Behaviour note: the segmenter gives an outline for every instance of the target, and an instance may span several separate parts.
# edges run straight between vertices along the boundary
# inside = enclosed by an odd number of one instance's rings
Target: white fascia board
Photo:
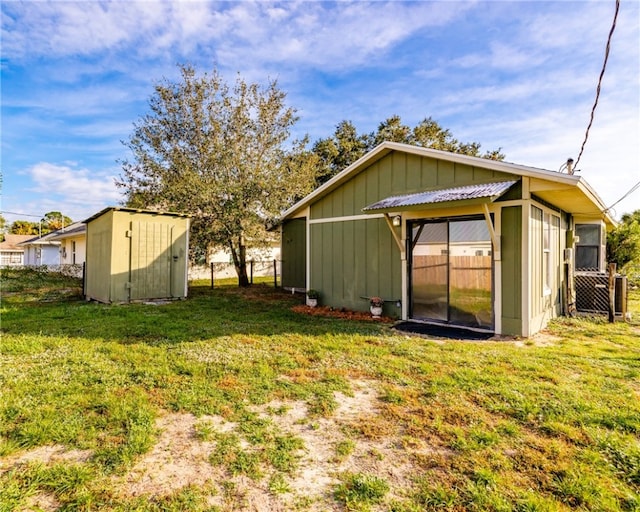
[[[587,197],[590,200],[599,208],[602,213],[605,223],[615,227],[619,224],[611,215],[607,207],[599,196],[585,180],[581,178],[581,180],[578,184],[578,187]]]

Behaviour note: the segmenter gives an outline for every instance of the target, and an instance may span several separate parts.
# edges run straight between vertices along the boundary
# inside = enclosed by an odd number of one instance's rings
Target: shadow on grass
[[[191,286],[188,299],[167,302],[112,305],[84,301],[81,296],[58,294],[55,299],[17,294],[3,299],[2,331],[7,334],[34,334],[48,336],[62,336],[113,341],[126,344],[143,343],[154,345],[180,343],[236,335],[274,336],[284,334],[318,335],[331,334],[368,334],[379,333],[381,328],[374,324],[328,318],[311,317],[291,311],[291,307],[303,303],[303,297],[289,294],[262,283],[246,288],[227,286],[211,289],[207,286]]]

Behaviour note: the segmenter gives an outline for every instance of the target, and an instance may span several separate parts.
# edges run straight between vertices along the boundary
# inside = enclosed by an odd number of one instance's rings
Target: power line
[[[576,169],[582,155],[589,136],[589,132],[594,120],[595,111],[597,106],[601,89],[601,86],[607,63],[610,51],[610,47],[612,38],[615,28],[620,5],[620,0],[616,0],[616,7],[612,24],[608,37],[605,53],[605,56],[602,68],[597,85],[595,100],[591,111],[590,120],[586,130],[585,137],[574,167],[575,167]]]
[[[32,217],[41,218],[45,216],[43,216],[30,214],[26,214],[14,212],[6,211],[1,211],[0,213],[3,214],[8,214],[21,216],[28,217]]]
[[[603,211],[603,213],[605,213],[611,210],[614,206],[618,204],[629,196],[634,192],[640,188],[640,181],[634,185],[617,201]]]

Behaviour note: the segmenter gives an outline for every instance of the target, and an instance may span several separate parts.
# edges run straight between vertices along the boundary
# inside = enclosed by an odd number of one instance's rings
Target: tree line
[[[211,73],[198,73],[192,66],[180,66],[180,79],[173,81],[165,79],[156,85],[149,101],[149,112],[135,122],[133,132],[125,143],[132,157],[121,162],[122,173],[115,183],[124,191],[126,205],[133,207],[170,210],[189,213],[192,217],[191,242],[191,260],[202,260],[212,245],[229,249],[241,285],[247,285],[246,250],[248,244],[255,248],[265,247],[275,236],[267,231],[267,225],[288,207],[384,141],[400,142],[499,160],[504,158],[499,148],[481,154],[479,142],[461,142],[429,116],[413,128],[403,123],[400,116],[394,115],[380,123],[375,133],[359,133],[353,123],[346,120],[339,123],[333,135],[310,144],[309,137],[290,141],[291,129],[299,119],[295,109],[286,104],[286,95],[273,80],[264,85],[249,83],[239,76],[229,85],[215,68]]]
[[[9,224],[4,217],[0,215],[0,232],[21,235],[33,235],[35,236],[44,235],[60,229],[73,223],[72,219],[58,211],[52,211],[45,214],[40,221],[35,222],[26,220],[16,220]]]

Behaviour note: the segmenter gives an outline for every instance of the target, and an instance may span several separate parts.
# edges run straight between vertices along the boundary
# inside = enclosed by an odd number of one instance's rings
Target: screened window
[[[575,250],[575,270],[599,270],[600,268],[603,240],[601,226],[597,224],[576,224],[576,234],[578,238]]]

